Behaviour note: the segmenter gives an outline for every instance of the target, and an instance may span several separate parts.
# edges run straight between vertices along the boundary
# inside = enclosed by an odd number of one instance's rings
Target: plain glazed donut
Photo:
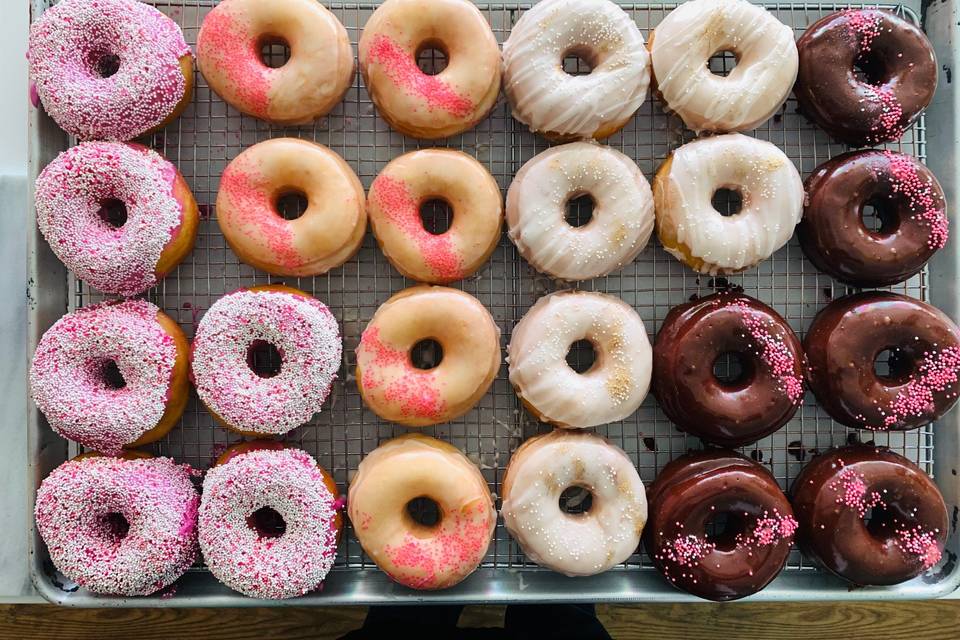
[[[729,450],[713,449],[686,454],[670,462],[661,470],[648,492],[650,519],[644,532],[644,545],[656,569],[673,585],[698,597],[716,601],[727,601],[742,598],[762,590],[780,573],[786,563],[797,526],[790,504],[770,472],[757,463]],[[727,523],[719,533],[708,534],[709,524],[725,517]]]
[[[837,139],[855,147],[897,140],[929,104],[936,91],[939,68],[932,45],[921,29],[891,12],[877,9],[850,9],[827,15],[810,26],[797,42],[800,62],[795,92],[800,111]]]
[[[803,185],[798,171],[788,157],[771,143],[737,134],[729,134],[691,141],[675,150],[658,169],[653,182],[657,231],[663,248],[695,271],[712,275],[733,273],[753,267],[787,243],[801,218],[804,198]],[[720,188],[739,192],[743,203],[740,212],[726,217],[715,209],[710,200]]]
[[[720,292],[672,308],[662,323],[653,348],[653,390],[660,406],[669,419],[682,430],[714,444],[731,447],[754,442],[776,431],[792,418],[801,404],[804,394],[803,381],[805,362],[800,342],[788,324],[776,311],[753,298],[736,292]],[[743,369],[735,380],[724,381],[714,376],[714,364],[723,354],[735,354]]]
[[[900,583],[922,574],[940,561],[949,531],[948,512],[942,496],[935,483],[913,462],[888,450],[862,445],[856,445],[833,450],[819,456],[803,468],[792,486],[792,503],[799,523],[798,544],[804,553],[832,573],[857,585],[888,585]]]
[[[669,13],[649,36],[654,82],[667,111],[675,113],[694,131],[734,132],[751,130],[771,117],[784,103],[791,91],[798,69],[798,54],[792,29],[778,20],[765,9],[744,0],[689,0]],[[709,68],[709,58],[722,51],[730,51],[737,57],[736,65],[725,77],[712,73]]]
[[[190,102],[194,83],[193,56],[177,24],[152,6],[135,0],[62,0],[41,14],[30,27],[29,52],[31,85],[48,113],[61,128],[83,140],[127,141],[161,129],[180,115]]]
[[[472,409],[489,388],[500,367],[500,331],[490,314],[476,298],[464,292],[446,287],[421,285],[406,289],[394,295],[379,307],[362,334],[356,353],[356,374],[357,386],[366,405],[383,419],[413,427],[432,425],[456,419]],[[432,369],[420,369],[414,365],[410,354],[417,343],[431,339],[440,344],[443,358]]]
[[[86,455],[66,462],[55,469],[43,481],[36,495],[35,514],[37,530],[47,547],[54,566],[69,579],[94,593],[125,596],[149,595],[169,586],[191,567],[197,556],[197,510],[200,499],[192,482],[193,470],[186,465],[179,465],[169,458],[154,458],[142,454],[116,458],[97,455]]]
[[[475,5],[467,0],[386,0],[374,12],[365,25],[359,44],[359,60],[364,82],[379,113],[394,129],[412,137],[434,139],[447,137],[470,129],[486,116],[494,106],[500,90],[500,50],[490,26]],[[430,48],[442,50],[447,59],[447,66],[436,75],[427,75],[418,67],[417,57],[420,52]]]
[[[607,0],[541,0],[519,17],[503,47],[504,91],[512,107],[514,118],[527,125],[533,131],[555,140],[602,139],[624,127],[646,98],[650,79],[649,58],[643,37],[633,20],[616,4]],[[573,76],[563,72],[564,57],[575,54],[592,66],[588,75]]]
[[[623,420],[635,412],[646,396],[650,385],[652,362],[651,348],[642,319],[628,304],[613,296],[594,292],[564,291],[541,297],[527,312],[515,327],[508,348],[509,379],[526,407],[539,420],[565,428],[584,428]],[[565,361],[572,344],[579,340],[589,340],[597,356],[592,367],[583,373],[577,373]]]
[[[806,180],[805,189],[807,195],[803,218],[797,229],[801,249],[817,268],[846,283],[861,287],[890,285],[902,281],[919,272],[936,251],[945,246],[949,233],[946,201],[940,185],[931,171],[913,157],[887,150],[863,150],[841,154],[818,166]],[[863,221],[863,210],[869,204],[878,210],[882,224],[878,230],[868,229]]]
[[[200,69],[211,88],[228,103],[243,113],[278,124],[288,125],[307,124],[331,111],[342,99],[354,79],[354,58],[346,30],[332,13],[316,0],[285,0],[281,2],[264,2],[260,0],[224,0],[205,16],[197,38],[198,61]],[[261,47],[274,42],[284,43],[290,48],[290,57],[281,68],[270,68],[261,59]]]
[[[539,271],[564,280],[583,280],[603,276],[620,269],[634,260],[647,244],[654,227],[653,197],[649,184],[636,164],[626,156],[611,148],[584,142],[576,142],[548,149],[526,162],[511,182],[507,197],[508,233],[521,255]],[[565,221],[566,202],[583,195],[590,195],[594,205],[591,220],[583,226],[573,227]]]
[[[362,185],[350,166],[338,155],[326,147],[308,141],[290,138],[278,138],[259,143],[245,150],[229,164],[222,175],[216,201],[217,220],[227,242],[242,261],[274,275],[303,277],[322,274],[344,263],[359,250],[366,228],[365,196]],[[297,219],[285,220],[277,210],[280,198],[291,193],[303,195],[308,202],[305,211]]]
[[[960,387],[960,329],[939,309],[915,299],[888,292],[863,292],[834,300],[816,315],[804,338],[804,348],[809,361],[808,382],[820,405],[838,422],[852,428],[882,430],[904,430],[917,428],[938,419],[956,403]],[[877,375],[874,363],[884,351],[890,351],[887,375]]]
[[[198,208],[189,187],[174,165],[154,151],[140,145],[121,143],[89,142],[75,146],[63,152],[44,169],[36,180],[35,199],[38,227],[57,257],[78,277],[102,292],[133,297],[155,285],[193,250],[199,221]]]
[[[199,398],[211,413],[226,427],[245,435],[281,435],[309,421],[319,411],[330,392],[341,362],[342,345],[337,321],[325,305],[304,292],[282,285],[264,285],[234,292],[219,299],[206,312],[198,324],[192,347],[191,373]],[[280,359],[279,370],[260,371],[254,368],[254,358],[259,347],[273,346]]]
[[[372,183],[368,194],[367,208],[372,230],[388,260],[404,276],[421,282],[443,284],[469,277],[485,263],[499,242],[503,217],[502,200],[498,184],[487,170],[472,157],[459,151],[444,149],[428,149],[407,153],[389,162]],[[420,207],[429,200],[443,200],[452,210],[452,221],[448,230],[440,234],[433,234],[425,229],[420,214]]]
[[[95,304],[65,315],[43,334],[34,353],[30,371],[31,396],[53,430],[64,437],[106,454],[117,455],[125,447],[134,447],[159,440],[171,430],[183,413],[189,394],[189,342],[175,321],[144,299]]]
[[[486,554],[496,524],[497,514],[489,488],[478,468],[457,447],[415,432],[384,442],[361,461],[349,489],[347,505],[354,532],[367,555],[393,580],[412,589],[436,590],[448,588],[460,582],[476,569]],[[417,522],[408,511],[408,504],[419,497],[435,502],[440,520],[432,526]]]
[[[637,550],[647,516],[647,506],[644,487],[633,463],[621,449],[590,432],[556,430],[548,434],[535,436],[527,440],[512,455],[501,485],[502,504],[501,511],[506,527],[528,557],[536,563],[569,576],[583,576],[601,573],[626,560]],[[572,487],[581,487],[589,491],[593,502],[585,514],[568,514],[559,508],[562,491]]]

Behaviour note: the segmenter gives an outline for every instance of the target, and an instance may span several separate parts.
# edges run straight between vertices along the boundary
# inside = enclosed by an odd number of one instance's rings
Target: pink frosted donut
[[[31,27],[29,41],[30,78],[45,109],[61,128],[83,140],[130,140],[160,129],[179,116],[190,102],[193,84],[193,56],[178,26],[155,8],[134,0],[63,0],[41,14]]]
[[[197,555],[197,512],[199,497],[191,481],[192,470],[186,465],[179,465],[169,458],[115,458],[99,456],[84,456],[62,464],[43,481],[36,495],[35,515],[37,528],[49,551],[53,564],[67,577],[92,592],[126,596],[149,595],[173,583],[192,565]]]
[[[107,302],[84,308],[64,316],[42,336],[34,354],[30,374],[31,395],[53,430],[65,437],[107,454],[118,454],[125,446],[137,446],[160,439],[176,424],[183,412],[189,395],[189,343],[177,324],[154,305],[141,299],[122,302]]]
[[[303,595],[321,586],[335,560],[340,523],[338,512],[343,503],[331,490],[329,477],[310,455],[299,449],[258,448],[242,452],[211,468],[206,474],[199,514],[199,541],[207,566],[214,576],[230,588],[252,597],[279,599]]]
[[[325,305],[302,291],[281,285],[267,285],[237,291],[222,298],[213,304],[200,321],[192,347],[192,375],[199,397],[211,413],[226,427],[246,435],[277,435],[285,433],[309,421],[321,408],[330,391],[341,361],[342,345],[337,321]],[[256,366],[259,354],[272,351],[279,357],[279,365],[263,370]]]
[[[140,145],[124,143],[91,142],[80,144],[62,153],[45,168],[36,181],[35,200],[38,227],[59,259],[82,280],[105,293],[127,296],[136,295],[155,285],[193,249],[199,220],[198,208],[187,184],[174,165],[154,151]]]

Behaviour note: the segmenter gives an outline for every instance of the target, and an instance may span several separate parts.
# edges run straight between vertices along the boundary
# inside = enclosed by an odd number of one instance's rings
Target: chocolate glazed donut
[[[920,271],[932,255],[946,244],[949,228],[943,191],[933,173],[913,157],[889,151],[865,150],[845,153],[831,159],[816,168],[804,183],[807,197],[802,221],[797,229],[802,250],[817,268],[846,283],[861,287],[883,286],[902,281]],[[880,229],[870,230],[863,222],[863,212],[868,204],[877,210],[881,223]]]
[[[906,581],[924,572],[940,560],[948,533],[948,514],[943,498],[933,481],[911,461],[887,450],[863,445],[855,445],[826,452],[809,463],[797,477],[791,490],[792,502],[799,524],[797,540],[802,551],[832,573],[858,585],[891,585]]]
[[[835,420],[849,427],[879,430],[904,430],[916,428],[936,420],[955,404],[960,386],[960,331],[944,313],[928,304],[897,294],[885,292],[863,292],[835,300],[817,314],[804,339],[804,348],[808,361],[808,383],[819,403]],[[880,376],[875,369],[875,363],[883,353],[889,354],[888,372]]]
[[[735,600],[752,594],[762,589],[780,573],[787,559],[796,525],[790,504],[771,474],[760,465],[729,450],[714,449],[684,455],[665,466],[647,492],[650,519],[644,532],[644,545],[655,567],[666,579],[679,588],[701,598],[718,601]]]
[[[775,311],[757,300],[739,293],[721,292],[673,308],[667,315],[655,341],[653,361],[654,392],[663,411],[681,429],[711,443],[733,447],[753,442],[779,429],[794,415],[803,397],[803,356],[800,342],[785,320]],[[733,355],[740,364],[741,373],[733,379],[720,379],[714,373],[714,364],[722,355]]]
[[[924,33],[914,25],[890,12],[872,9],[842,11],[828,15],[810,26],[798,41],[799,69],[794,92],[802,112],[838,140],[857,146],[897,140],[929,104],[936,90],[938,69],[933,48]]]

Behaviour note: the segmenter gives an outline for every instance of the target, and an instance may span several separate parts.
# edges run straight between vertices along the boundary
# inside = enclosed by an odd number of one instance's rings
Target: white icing
[[[650,79],[649,58],[642,35],[630,17],[610,0],[542,0],[520,17],[503,46],[504,90],[513,108],[513,116],[534,130],[565,137],[590,138],[602,129],[607,135],[627,121],[645,100]],[[589,75],[572,76],[565,73],[562,67],[564,55],[571,51],[588,52],[593,71]]]
[[[507,199],[508,234],[523,256],[539,271],[567,280],[582,280],[606,275],[631,262],[646,245],[654,227],[653,197],[649,184],[635,163],[622,153],[607,147],[585,142],[577,142],[549,149],[537,155],[520,169],[510,187]],[[595,202],[591,222],[581,227],[571,227],[564,219],[566,202],[581,193],[589,193]]]
[[[651,54],[654,78],[667,108],[679,115],[690,128],[696,131],[743,131],[751,129],[765,121],[782,106],[793,86],[798,71],[798,54],[792,30],[764,9],[744,0],[690,0],[673,11],[655,28],[652,38]],[[726,77],[711,73],[707,65],[710,57],[720,51],[733,51],[737,57],[737,64]]]

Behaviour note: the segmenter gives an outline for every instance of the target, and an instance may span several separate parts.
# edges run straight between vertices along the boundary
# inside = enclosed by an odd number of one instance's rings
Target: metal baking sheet
[[[411,284],[389,265],[369,233],[358,256],[322,277],[277,279],[240,263],[224,241],[213,215],[220,173],[244,148],[272,137],[293,136],[322,142],[344,157],[367,187],[386,162],[409,150],[434,146],[462,149],[485,164],[505,192],[517,169],[549,145],[513,119],[503,96],[489,117],[471,131],[442,141],[419,141],[392,131],[377,114],[358,74],[344,101],[311,127],[281,128],[240,114],[217,97],[198,73],[195,99],[182,117],[147,142],[177,165],[191,186],[203,213],[195,252],[148,295],[191,336],[204,311],[222,295],[243,286],[279,281],[306,290],[327,304],[339,319],[344,339],[344,361],[335,388],[320,416],[289,434],[287,440],[313,454],[344,490],[361,459],[381,442],[407,430],[381,420],[363,406],[353,377],[354,353],[362,330],[380,303]],[[530,269],[504,235],[488,264],[471,279],[455,284],[479,298],[500,326],[504,348],[516,322],[540,295],[573,286],[615,294],[635,307],[653,338],[669,308],[728,283],[776,308],[801,336],[820,307],[851,289],[818,272],[803,256],[795,240],[754,269],[725,280],[695,274],[666,253],[655,240],[622,272],[576,285],[557,282]],[[570,579],[533,565],[500,524],[480,569],[460,586],[441,592],[417,592],[390,582],[365,555],[347,524],[335,568],[321,591],[285,603],[330,604],[554,601],[571,600],[668,602],[693,599],[665,583],[640,552],[604,575]],[[905,433],[854,432],[834,423],[808,393],[795,418],[778,432],[740,451],[766,466],[785,489],[814,452],[859,439],[893,448],[934,476],[956,514],[958,418],[954,410],[936,426]],[[456,444],[479,466],[495,495],[511,453],[525,438],[547,429],[524,413],[508,381],[505,363],[490,391],[464,418],[423,431]],[[931,598],[953,591],[960,580],[956,566],[957,534],[952,528],[945,564],[934,573],[897,587],[855,590],[814,568],[795,549],[782,576],[752,600]],[[276,604],[240,596],[220,584],[200,565],[177,582],[175,593],[133,599],[99,596],[77,589],[54,570],[34,530],[31,567],[37,588],[51,602],[82,606],[243,606]],[[66,272],[32,226],[28,231],[30,247],[30,352],[44,330],[64,313],[104,298]],[[632,418],[596,429],[628,453],[649,485],[662,465],[700,443],[675,429],[650,397]],[[623,130],[604,142],[633,158],[649,179],[666,154],[695,136],[650,97]],[[942,73],[938,103],[893,148],[931,162],[954,203],[953,89]],[[792,97],[782,110],[751,134],[774,143],[790,157],[804,176],[820,163],[846,149],[800,116]],[[202,468],[238,437],[217,426],[193,396],[180,425],[150,450]],[[954,294],[958,240],[953,240],[930,269],[890,289],[939,304],[956,318]],[[79,450],[51,432],[34,406],[30,405],[30,491],[51,469]],[[38,109],[31,115],[32,175],[72,142]],[[215,0],[156,0],[151,3],[179,23],[191,45]],[[786,2],[764,5],[799,34],[819,17],[849,5]],[[501,43],[528,4],[478,3]],[[376,3],[328,3],[355,44]],[[676,4],[622,4],[646,36]],[[939,152],[928,158],[927,129],[935,124],[944,135],[931,143]],[[883,5],[919,22],[917,6]],[[34,18],[50,4],[48,0],[31,0]],[[721,73],[733,58],[716,57],[710,64]],[[571,59],[567,71],[582,72]]]

